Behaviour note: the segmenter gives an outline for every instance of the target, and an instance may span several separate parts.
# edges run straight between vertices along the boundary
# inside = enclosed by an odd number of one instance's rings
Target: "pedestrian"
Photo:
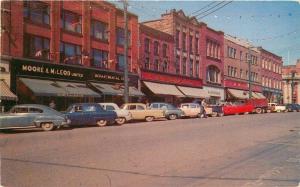
[[[207,116],[205,108],[207,107],[207,102],[206,104],[205,100],[204,98],[201,102],[201,106],[200,104],[202,111],[203,109],[203,117],[206,118],[207,118]]]
[[[54,101],[55,100],[51,100],[50,104],[49,102],[49,107],[53,109],[57,108],[56,107],[56,105]]]

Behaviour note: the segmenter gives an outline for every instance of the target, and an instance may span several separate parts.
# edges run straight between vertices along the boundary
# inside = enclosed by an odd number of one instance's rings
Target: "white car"
[[[286,106],[277,104],[278,103],[268,103],[268,112],[287,112],[287,110]]]
[[[121,125],[128,121],[130,121],[132,119],[132,115],[131,114],[128,110],[124,109],[120,109],[117,104],[113,103],[97,103],[100,104],[102,108],[109,111],[113,111],[117,113],[117,117],[116,122],[118,125]]]

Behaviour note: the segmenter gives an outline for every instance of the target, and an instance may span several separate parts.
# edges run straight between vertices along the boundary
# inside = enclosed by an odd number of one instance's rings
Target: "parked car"
[[[277,104],[278,103],[268,103],[268,112],[287,112],[287,110],[286,106]]]
[[[160,109],[164,110],[165,116],[166,118],[170,120],[174,120],[178,118],[181,118],[184,114],[182,110],[177,108],[173,105],[168,103],[164,103],[156,102],[155,103],[151,103],[150,106],[151,109]]]
[[[125,123],[126,122],[130,121],[132,119],[132,115],[131,114],[128,110],[122,109],[119,108],[117,104],[113,103],[99,103],[103,109],[108,111],[112,111],[116,112],[117,116],[116,123],[119,125],[121,125]]]
[[[286,107],[287,111],[292,112],[300,112],[300,105],[298,104],[286,104]]]
[[[128,103],[122,105],[121,108],[127,110],[131,113],[133,121],[134,120],[144,120],[148,122],[152,121],[155,119],[161,118],[165,118],[165,115],[163,110],[159,109],[153,109],[147,108],[145,104],[141,103]]]
[[[223,108],[222,106],[218,105],[208,105],[204,107],[205,111],[208,116],[215,117],[222,117],[224,115]]]
[[[40,127],[45,131],[50,131],[56,128],[58,128],[62,126],[70,124],[70,121],[66,116],[59,112],[53,109],[43,105],[33,104],[24,104],[20,105],[16,105],[7,113],[0,114],[0,129],[8,129],[21,128]]]
[[[223,107],[223,109],[224,115],[241,114],[247,114],[251,113],[254,109],[254,106],[252,104],[240,102],[233,102],[235,103],[228,102],[230,103],[225,103]]]
[[[184,114],[184,116],[189,117],[197,117],[201,118],[205,117],[205,112],[204,108],[197,103],[183,103],[181,105],[180,103],[180,108],[183,112]]]
[[[107,111],[102,108],[99,104],[95,103],[77,103],[69,106],[65,114],[71,121],[71,122],[70,126],[89,125],[97,125],[101,127],[106,126],[108,123],[113,124],[117,118],[117,116],[116,112],[112,111]]]

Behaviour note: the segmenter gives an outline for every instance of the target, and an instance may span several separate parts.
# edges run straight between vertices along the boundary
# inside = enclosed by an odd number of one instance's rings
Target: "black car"
[[[295,111],[300,112],[300,105],[298,104],[288,104],[287,103],[286,108],[289,112],[297,112]]]

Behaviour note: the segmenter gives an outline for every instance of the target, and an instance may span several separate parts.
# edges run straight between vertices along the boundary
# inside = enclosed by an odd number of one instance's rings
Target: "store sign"
[[[124,83],[124,77],[122,73],[118,73],[109,71],[99,70],[90,68],[86,68],[81,66],[76,67],[76,66],[57,64],[40,62],[30,61],[24,60],[14,59],[11,64],[13,76],[31,76],[44,78],[57,79],[61,79],[83,81],[88,81],[92,80],[97,81],[111,83]],[[129,75],[129,83],[133,85],[137,85],[138,77],[137,75]]]
[[[245,90],[249,90],[249,83],[247,82],[242,82],[231,80],[225,79],[224,82],[224,86],[228,88],[240,89]],[[262,91],[262,86],[253,84],[251,84],[251,88],[253,91],[260,92]]]

